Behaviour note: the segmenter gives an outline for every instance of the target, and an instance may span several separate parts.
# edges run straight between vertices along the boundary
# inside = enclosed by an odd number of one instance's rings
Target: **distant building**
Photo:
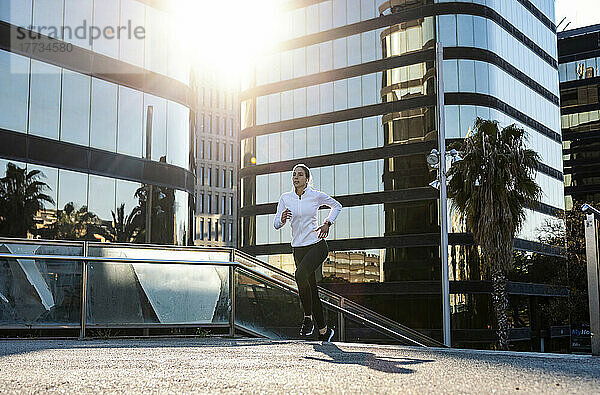
[[[217,71],[200,67],[196,73],[197,81],[198,110],[196,121],[196,170],[197,174],[195,228],[194,244],[201,246],[237,246],[237,226],[239,151],[239,88],[233,84],[227,85],[221,80]]]
[[[574,200],[589,203],[600,204],[600,36],[600,24],[561,32],[558,35],[559,66],[561,105],[561,123],[563,138],[563,145],[565,184],[565,196],[567,209],[572,209]]]

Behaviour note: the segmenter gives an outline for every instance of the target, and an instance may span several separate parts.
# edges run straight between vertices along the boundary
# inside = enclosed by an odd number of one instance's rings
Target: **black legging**
[[[325,327],[322,304],[318,296],[315,274],[316,269],[323,263],[328,254],[328,247],[326,242],[324,239],[312,245],[293,248],[293,253],[296,266],[295,276],[301,301],[305,316],[312,315],[318,330]]]

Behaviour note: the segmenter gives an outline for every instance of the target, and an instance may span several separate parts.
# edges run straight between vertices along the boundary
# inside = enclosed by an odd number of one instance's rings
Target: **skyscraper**
[[[600,24],[561,32],[558,36],[559,64],[561,107],[561,116],[565,173],[565,194],[567,209],[579,208],[573,207],[574,199],[583,203],[600,204],[600,179],[598,179],[598,172],[600,145],[600,104],[599,100],[600,92]]]
[[[528,145],[540,154],[542,164],[535,177],[545,193],[537,206],[527,210],[527,219],[515,242],[515,249],[548,256],[561,255],[561,249],[541,242],[545,222],[557,223],[564,208],[554,0],[517,0],[470,3],[423,0],[332,0],[328,1],[289,1],[281,17],[288,28],[277,51],[263,58],[242,92],[240,248],[272,262],[291,261],[289,227],[277,233],[272,226],[277,201],[281,193],[291,189],[291,168],[300,161],[310,167],[315,187],[337,198],[345,207],[333,226],[328,240],[330,251],[363,254],[381,274],[364,277],[364,283],[353,282],[350,275],[330,276],[336,266],[350,259],[344,253],[324,264],[323,275],[335,278],[326,285],[402,323],[439,338],[441,334],[441,287],[439,194],[428,185],[436,176],[428,167],[424,158],[438,143],[435,77],[435,41],[444,45],[445,125],[447,144],[468,135],[477,116],[523,127],[529,136]],[[455,344],[469,345],[491,341],[493,316],[490,309],[490,291],[471,238],[451,215],[450,248],[451,307]],[[563,295],[532,279],[524,289],[511,289],[516,327],[534,321],[539,301]],[[327,213],[321,210],[320,222]]]
[[[226,246],[235,247],[237,243],[237,227],[236,223],[238,204],[237,184],[239,165],[239,89],[232,84],[228,85],[216,68],[198,67],[198,104],[196,138],[196,161],[197,181],[195,227],[195,244],[202,246]]]

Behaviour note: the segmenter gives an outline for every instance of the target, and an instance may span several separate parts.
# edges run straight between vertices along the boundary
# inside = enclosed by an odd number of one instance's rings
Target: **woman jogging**
[[[328,247],[325,240],[331,226],[340,212],[342,207],[340,203],[323,192],[317,191],[309,186],[310,176],[310,170],[305,165],[299,164],[292,169],[293,190],[285,193],[280,197],[274,222],[275,229],[280,229],[289,219],[291,224],[293,254],[296,266],[295,277],[304,314],[304,319],[301,325],[300,334],[303,338],[313,335],[316,323],[319,333],[319,340],[331,341],[334,333],[333,328],[328,328],[324,321],[323,310],[318,294],[315,276],[315,272],[325,260],[328,254]],[[331,210],[328,217],[321,226],[317,226],[317,213],[321,205],[329,206]]]

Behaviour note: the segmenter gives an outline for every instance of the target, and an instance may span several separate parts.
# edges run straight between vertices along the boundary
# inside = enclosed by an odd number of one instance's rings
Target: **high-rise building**
[[[528,146],[540,154],[542,165],[535,176],[544,193],[539,204],[526,211],[527,219],[515,242],[515,248],[532,255],[553,256],[563,252],[542,239],[546,223],[558,223],[564,208],[558,86],[558,69],[553,0],[508,0],[471,3],[424,0],[332,0],[326,1],[289,1],[281,17],[287,29],[277,50],[261,59],[242,90],[240,247],[271,262],[291,261],[290,227],[275,231],[272,224],[279,195],[291,189],[291,169],[297,162],[310,166],[314,186],[339,200],[344,208],[332,228],[328,242],[331,253],[323,268],[324,284],[404,324],[441,339],[441,286],[439,192],[427,185],[435,178],[435,172],[428,168],[424,157],[438,145],[435,70],[437,40],[444,45],[445,125],[447,144],[467,136],[477,117],[499,121],[501,125],[518,124],[528,133]],[[493,338],[490,289],[472,241],[451,215],[449,258],[453,343],[468,346],[490,342]],[[531,328],[525,338],[514,332],[511,339],[533,342],[540,328],[536,320],[540,303],[546,303],[549,297],[564,297],[566,293],[544,285],[545,280],[529,277],[524,287],[511,286],[512,326]],[[320,210],[319,220],[326,218],[327,210]],[[368,257],[369,270],[360,263]],[[328,276],[339,281],[326,281]]]
[[[45,191],[52,199],[38,215],[38,229],[43,238],[82,238],[129,242],[146,242],[168,244],[188,244],[192,239],[190,228],[195,181],[190,124],[194,93],[190,87],[190,62],[185,48],[178,44],[178,28],[164,2],[125,0],[4,0],[0,5],[0,168],[4,172],[8,161],[28,170],[40,170],[49,189]],[[69,234],[62,225],[75,224],[79,221],[87,222]]]
[[[207,68],[199,67],[197,74],[197,82],[198,104],[196,136],[196,168],[197,176],[195,230],[195,244],[202,246],[224,246],[237,247],[237,229],[239,150],[239,87],[235,84],[225,84],[218,71],[207,66]]]
[[[558,35],[558,42],[562,129],[564,162],[566,208],[571,210],[575,199],[582,203],[600,203],[600,100],[600,24],[561,32]]]

